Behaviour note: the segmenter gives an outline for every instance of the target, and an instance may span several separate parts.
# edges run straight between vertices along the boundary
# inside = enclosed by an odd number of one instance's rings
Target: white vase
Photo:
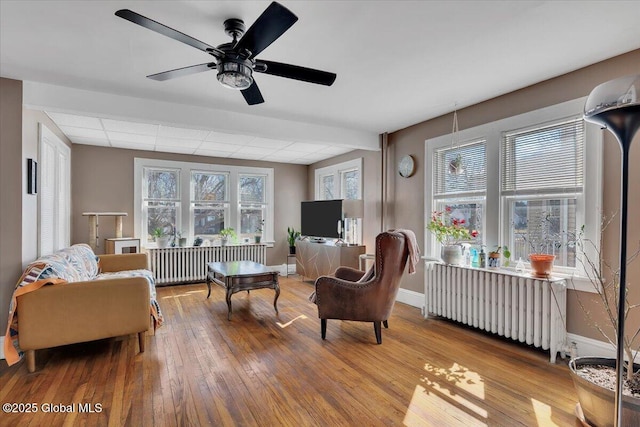
[[[441,257],[444,263],[450,265],[463,265],[463,246],[458,244],[452,244],[450,245],[442,245],[441,250]]]
[[[170,236],[162,236],[160,237],[156,237],[156,241],[158,249],[159,248],[166,248],[168,245],[170,240]]]

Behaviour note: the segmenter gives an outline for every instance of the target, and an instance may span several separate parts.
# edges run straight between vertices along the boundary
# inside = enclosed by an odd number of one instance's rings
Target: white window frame
[[[334,199],[344,199],[344,184],[342,178],[345,172],[358,171],[360,175],[358,194],[357,200],[362,198],[363,177],[362,158],[358,158],[352,160],[329,166],[321,168],[315,169],[315,200],[321,200],[322,190],[322,178],[330,175],[334,176]]]
[[[433,211],[439,210],[437,206],[439,202],[446,202],[450,203],[459,200],[460,203],[469,203],[475,198],[484,199],[480,202],[483,206],[482,230],[483,242],[482,244],[486,244],[487,228],[487,196],[490,184],[489,149],[488,141],[482,136],[478,134],[474,137],[469,138],[461,132],[458,133],[458,145],[462,147],[466,145],[475,144],[483,141],[485,145],[485,155],[487,158],[487,168],[486,187],[484,192],[469,192],[459,194],[460,199],[455,199],[456,195],[452,194],[451,196],[435,198],[434,196],[433,167],[435,154],[437,150],[451,147],[451,134],[428,140],[425,143],[426,150],[425,155],[425,227],[426,227],[431,217]],[[439,258],[440,245],[437,241],[432,233],[427,231],[425,234],[425,248],[427,248],[431,257]]]
[[[194,227],[191,209],[191,172],[196,171],[200,172],[223,173],[228,174],[229,178],[228,186],[229,192],[229,225],[236,230],[240,230],[239,174],[263,175],[267,176],[265,189],[266,215],[262,242],[270,245],[274,244],[274,168],[267,168],[211,164],[140,158],[134,158],[134,234],[136,238],[140,238],[143,246],[147,245],[144,234],[146,217],[143,212],[143,168],[176,169],[180,171],[180,223],[178,227],[183,231],[183,235],[190,244],[195,237],[192,232]]]
[[[70,204],[71,186],[70,182],[71,170],[71,149],[43,123],[39,123],[39,170],[37,174],[37,184],[39,205],[38,214],[38,256],[43,256],[70,245],[71,208]],[[45,151],[50,151],[52,158],[47,158]],[[50,201],[50,205],[44,202],[45,198]]]
[[[486,139],[487,171],[487,186],[484,219],[484,243],[489,249],[506,240],[508,224],[505,224],[505,212],[507,208],[505,200],[500,193],[501,172],[500,145],[503,132],[539,125],[582,114],[586,98],[584,97],[548,107],[459,131],[459,141]],[[597,126],[587,122],[585,126],[584,190],[578,202],[576,223],[585,225],[585,237],[598,245],[600,240],[602,207],[602,166],[603,156],[602,151],[603,131]],[[425,140],[425,199],[424,204],[425,228],[433,210],[432,163],[434,150],[451,144],[451,133],[443,136]],[[558,270],[554,268],[554,275],[572,279],[574,289],[589,292],[595,292],[592,285],[585,276],[580,267]],[[429,232],[425,232],[425,248],[430,248],[428,256],[440,258],[435,252],[435,240]],[[596,253],[589,253],[589,257],[597,257]]]

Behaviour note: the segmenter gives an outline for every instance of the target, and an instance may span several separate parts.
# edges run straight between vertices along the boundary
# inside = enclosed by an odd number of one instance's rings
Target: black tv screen
[[[305,201],[301,202],[301,234],[304,236],[330,238],[339,238],[338,227],[338,221],[342,219],[342,200],[322,200],[320,201]]]

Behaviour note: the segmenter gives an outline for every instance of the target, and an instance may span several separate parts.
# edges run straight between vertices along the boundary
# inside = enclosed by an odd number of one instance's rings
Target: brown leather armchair
[[[377,343],[381,345],[381,322],[388,329],[388,321],[396,298],[401,278],[405,269],[409,253],[405,236],[397,232],[390,231],[381,233],[376,237],[375,250],[375,269],[365,277],[366,272],[347,267],[339,267],[333,276],[320,276],[315,283],[315,299],[318,309],[318,315],[321,320],[321,334],[323,341],[326,337],[327,319],[335,319],[356,321],[373,322]]]

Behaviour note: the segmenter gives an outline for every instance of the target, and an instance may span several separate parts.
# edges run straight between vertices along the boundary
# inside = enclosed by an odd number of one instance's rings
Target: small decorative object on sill
[[[502,246],[498,245],[495,250],[489,252],[488,267],[491,268],[500,268],[501,257],[504,256],[505,260],[504,265],[506,268],[509,264],[511,253],[506,245]]]
[[[226,246],[229,241],[232,240],[231,241],[236,238],[236,234],[234,229],[230,227],[226,228],[225,228],[220,231],[221,240],[221,244],[222,246]]]
[[[479,267],[482,268],[486,268],[486,254],[484,251],[484,245],[482,245],[479,255]]]
[[[521,257],[518,260],[518,261],[515,268],[517,274],[524,274],[526,270],[525,271],[525,266],[523,261]]]
[[[262,219],[258,225],[255,230],[257,234],[254,236],[255,242],[256,244],[260,244],[261,240],[261,238],[264,226],[264,219]]]
[[[553,263],[556,255],[542,254],[530,254],[529,257],[532,269],[533,275],[537,277],[544,278],[549,277],[553,267]]]
[[[179,243],[179,247],[186,247],[187,242],[187,238],[185,237],[181,237],[178,239]]]
[[[203,241],[203,239],[201,237],[197,236],[194,240],[193,246],[198,247],[202,245]]]

